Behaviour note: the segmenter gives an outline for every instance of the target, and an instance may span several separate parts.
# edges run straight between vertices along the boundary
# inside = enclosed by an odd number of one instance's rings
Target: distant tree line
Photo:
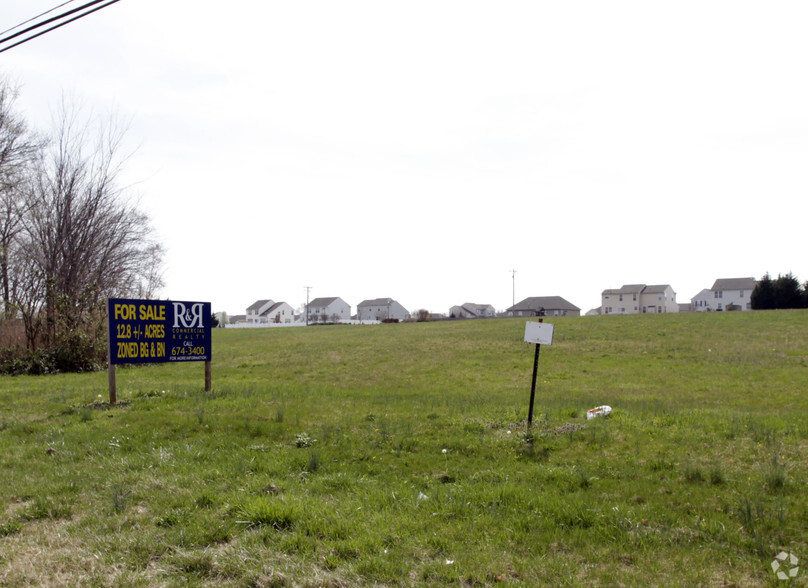
[[[758,310],[785,309],[808,308],[808,283],[801,285],[797,278],[790,273],[783,275],[778,275],[777,279],[773,279],[767,272],[762,279],[758,281],[751,295],[751,304],[753,309]]]
[[[105,299],[110,296],[150,298],[162,284],[163,247],[155,241],[148,217],[141,212],[119,180],[127,157],[122,151],[125,132],[113,119],[103,123],[87,116],[63,98],[58,106],[52,130],[47,135],[32,131],[15,109],[18,90],[6,80],[0,79],[0,297],[0,371],[7,373],[44,373],[56,371],[87,371],[103,366],[106,358]]]

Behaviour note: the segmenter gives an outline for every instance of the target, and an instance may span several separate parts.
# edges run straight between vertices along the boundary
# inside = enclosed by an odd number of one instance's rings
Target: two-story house
[[[350,320],[351,316],[351,306],[339,297],[318,297],[308,304],[307,314],[310,322],[338,322]]]
[[[399,303],[391,298],[379,298],[366,300],[360,303],[357,308],[357,318],[360,320],[376,320],[381,321],[389,319],[392,320],[404,320],[409,316],[409,312]]]
[[[706,311],[739,310],[751,310],[751,295],[756,285],[756,278],[746,278],[716,279],[711,289],[704,289],[691,299],[691,307],[693,311],[701,312]]]
[[[294,319],[294,310],[287,302],[275,302],[269,299],[258,300],[247,308],[246,323],[251,325],[264,324],[284,324],[291,323]]]
[[[601,314],[633,314],[656,313],[675,313],[679,310],[675,293],[670,285],[659,285],[629,284],[617,289],[609,289],[602,291]]]

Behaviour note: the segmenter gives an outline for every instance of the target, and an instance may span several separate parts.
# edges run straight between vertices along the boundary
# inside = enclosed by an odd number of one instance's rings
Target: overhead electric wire
[[[50,9],[19,24],[4,31],[0,32],[0,35],[4,35],[9,32],[31,22],[56,10],[62,7],[75,1],[76,0],[67,0],[67,1]]]
[[[19,36],[43,26],[62,19],[70,15],[89,7],[102,2],[106,0],[93,0],[88,3],[41,22],[0,40],[0,44],[4,43]],[[47,14],[53,10],[53,9],[42,14]],[[22,25],[18,25],[12,28],[17,28]],[[29,22],[34,19],[29,19]]]
[[[43,31],[41,31],[6,47],[0,48],[0,53],[4,52],[61,27],[74,21],[84,17],[110,5],[116,3],[121,0],[110,0],[103,4],[85,12],[77,15],[63,22],[61,22]],[[0,39],[0,44],[5,43],[12,39],[46,25],[64,18],[77,12],[105,1],[107,0],[93,0],[93,1],[74,9],[30,27],[13,35]]]

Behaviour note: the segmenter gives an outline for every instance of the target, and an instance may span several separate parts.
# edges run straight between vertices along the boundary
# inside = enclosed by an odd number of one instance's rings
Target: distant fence
[[[307,326],[304,322],[295,322],[291,323],[245,323],[229,324],[225,325],[225,328],[278,328],[299,327],[303,327]],[[381,321],[375,320],[345,320],[337,322],[336,324],[361,325],[374,325],[381,324]],[[311,321],[308,326],[327,325],[335,324],[328,322],[326,323],[315,322]]]

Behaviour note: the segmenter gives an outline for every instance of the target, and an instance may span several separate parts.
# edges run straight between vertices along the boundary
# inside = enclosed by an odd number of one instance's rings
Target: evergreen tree
[[[753,310],[766,310],[775,308],[775,293],[774,282],[771,278],[768,272],[757,282],[750,299]]]
[[[790,272],[783,276],[778,275],[778,279],[774,282],[775,304],[775,308],[782,309],[790,309],[803,307],[803,292],[797,279]]]

